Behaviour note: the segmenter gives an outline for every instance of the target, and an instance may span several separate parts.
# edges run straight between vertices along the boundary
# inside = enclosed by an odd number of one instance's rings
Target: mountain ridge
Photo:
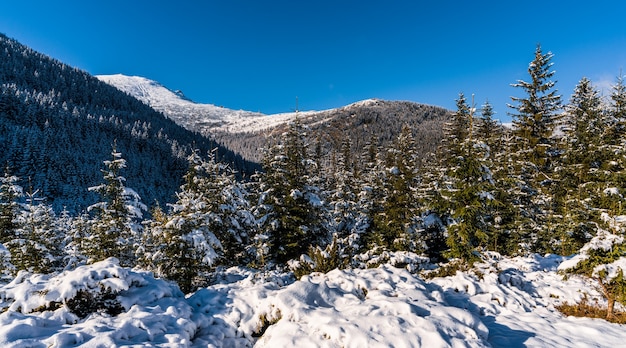
[[[175,92],[157,82],[144,77],[117,75],[97,75],[96,77],[135,97],[189,130],[195,131],[210,137],[247,160],[259,163],[262,159],[262,149],[275,142],[287,124],[296,118],[310,129],[309,141],[323,139],[325,151],[335,151],[346,134],[356,148],[360,148],[373,138],[378,139],[379,145],[384,146],[393,141],[404,123],[412,126],[418,138],[418,146],[423,154],[434,151],[443,136],[441,125],[450,117],[450,112],[444,108],[406,101],[389,101],[373,98],[355,102],[338,108],[318,111],[300,111],[268,115],[244,110],[234,110],[213,105],[197,103],[181,97]]]

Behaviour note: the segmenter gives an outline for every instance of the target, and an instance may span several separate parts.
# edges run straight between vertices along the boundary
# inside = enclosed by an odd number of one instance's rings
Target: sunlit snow
[[[490,258],[477,266],[475,271],[427,280],[412,272],[386,264],[371,269],[335,270],[326,274],[314,273],[297,281],[289,274],[233,268],[216,272],[214,285],[201,289],[186,297],[173,284],[154,278],[150,273],[121,267],[114,258],[52,276],[21,273],[10,283],[0,287],[0,347],[132,346],[183,347],[519,347],[617,346],[626,340],[624,326],[597,319],[565,317],[555,310],[555,305],[580,301],[585,296],[591,301],[604,302],[592,283],[574,276],[565,279],[556,269],[565,258],[550,255],[511,259],[490,253]],[[66,304],[81,290],[97,294],[109,288],[123,309],[121,314],[113,315],[99,310],[81,318],[71,312]]]

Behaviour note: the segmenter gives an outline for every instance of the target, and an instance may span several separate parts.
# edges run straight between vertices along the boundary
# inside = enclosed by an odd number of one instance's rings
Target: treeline
[[[529,80],[512,84],[524,96],[513,98],[513,126],[508,129],[495,120],[489,102],[478,108],[461,93],[452,119],[445,126],[443,144],[434,155],[423,157],[416,150],[414,130],[405,125],[391,146],[382,148],[375,141],[356,148],[347,137],[333,153],[325,153],[307,140],[305,127],[297,121],[291,123],[279,142],[264,151],[263,169],[249,181],[236,181],[233,169],[217,160],[213,152],[195,152],[187,158],[188,166],[173,204],[151,207],[151,219],[143,218],[146,208],[135,191],[127,187],[121,171],[130,169],[115,146],[103,169],[102,184],[89,189],[101,198],[82,215],[56,214],[31,190],[23,191],[8,172],[0,185],[0,241],[4,246],[4,273],[9,278],[19,270],[50,272],[116,256],[124,266],[139,266],[178,283],[183,291],[190,292],[209,283],[214,267],[241,265],[262,268],[292,269],[297,274],[346,267],[365,267],[395,252],[411,252],[437,262],[453,261],[457,265],[470,265],[491,251],[506,255],[527,255],[533,253],[554,253],[565,255],[576,253],[595,238],[611,234],[615,243],[623,243],[623,224],[626,123],[626,88],[620,76],[608,101],[604,100],[586,77],[580,81],[568,103],[563,102],[555,89],[550,53],[543,53],[539,45],[529,68]],[[594,267],[618,260],[626,248],[615,246],[615,252],[592,258],[571,271],[592,276]],[[599,281],[615,301],[625,288],[623,277]],[[319,165],[332,157],[332,167]]]

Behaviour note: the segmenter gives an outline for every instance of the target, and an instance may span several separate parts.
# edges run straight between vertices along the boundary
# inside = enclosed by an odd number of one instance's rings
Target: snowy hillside
[[[360,101],[336,109],[267,115],[246,111],[228,109],[209,104],[198,104],[187,99],[180,93],[168,89],[157,82],[141,77],[132,77],[118,74],[96,76],[101,80],[116,87],[155,109],[185,128],[205,135],[251,162],[260,163],[264,148],[276,141],[285,130],[288,123],[297,117],[302,124],[306,125],[310,143],[321,141],[325,152],[339,151],[338,145],[348,138],[355,148],[360,148],[374,137],[378,139],[379,145],[384,147],[392,142],[405,124],[413,127],[419,153],[428,154],[438,148],[443,135],[442,126],[449,118],[450,112],[440,107],[405,101],[390,101],[371,99]]]
[[[219,132],[234,133],[257,131],[273,127],[286,122],[295,117],[297,113],[287,113],[268,116],[264,114],[241,110],[234,110],[209,104],[202,104],[196,103],[150,79],[136,76],[127,76],[120,74],[114,75],[98,75],[97,78],[125,92],[166,115],[177,123],[188,129],[208,134]],[[300,112],[298,116],[304,116],[314,112]]]
[[[492,253],[492,258],[476,266],[475,271],[427,280],[405,269],[386,264],[372,269],[335,270],[325,274],[315,273],[296,282],[289,274],[267,273],[240,268],[227,269],[216,274],[216,283],[185,298],[175,285],[156,279],[149,273],[120,267],[113,258],[54,276],[34,275],[22,271],[9,285],[0,286],[0,346],[5,347],[133,346],[170,347],[512,347],[616,347],[626,341],[624,326],[597,319],[565,317],[554,309],[556,304],[577,302],[586,295],[590,301],[603,301],[594,286],[574,276],[566,280],[555,271],[564,258],[554,256],[507,259]]]

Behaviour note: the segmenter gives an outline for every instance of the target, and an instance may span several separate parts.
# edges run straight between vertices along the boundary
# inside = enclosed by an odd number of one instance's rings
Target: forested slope
[[[186,155],[192,146],[205,153],[218,145],[203,136],[186,130],[134,98],[102,82],[85,72],[41,54],[4,35],[0,35],[0,142],[2,146],[0,153],[0,164],[12,174],[19,177],[21,186],[38,191],[58,210],[64,207],[71,211],[78,211],[94,200],[95,196],[86,189],[98,183],[101,178],[102,161],[109,158],[113,142],[129,163],[126,177],[129,185],[136,189],[146,203],[171,201],[187,166]],[[221,148],[219,158],[234,163],[239,170],[246,170],[246,165],[241,158]]]

